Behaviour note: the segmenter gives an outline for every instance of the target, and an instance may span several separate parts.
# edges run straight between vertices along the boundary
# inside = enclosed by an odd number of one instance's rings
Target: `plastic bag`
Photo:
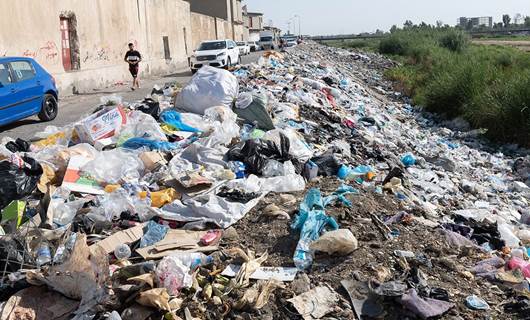
[[[122,143],[122,147],[126,149],[130,149],[134,150],[139,149],[148,149],[151,151],[159,150],[162,151],[170,151],[178,148],[178,145],[165,141],[160,141],[150,140],[142,138],[132,138]]]
[[[238,95],[239,89],[238,79],[232,74],[226,70],[214,68],[209,66],[203,66],[194,76],[187,85],[176,98],[175,102],[175,106],[180,109],[198,114],[204,114],[205,110],[211,107],[218,106],[222,106],[231,107]]]
[[[24,162],[22,167],[19,167],[8,161],[4,161],[0,162],[0,209],[2,209],[8,205],[12,200],[19,200],[31,194],[35,190],[43,172],[41,165],[34,159],[27,157],[22,157]]]
[[[182,119],[181,114],[173,110],[167,110],[169,111],[164,111],[160,116],[160,120],[164,123],[169,125],[175,129],[180,130],[178,131],[193,132],[199,132],[200,130],[191,126],[187,124],[183,123]]]
[[[275,143],[277,142],[258,139],[254,140],[248,140],[231,148],[227,154],[228,161],[241,161],[247,166],[247,172],[261,175],[267,161],[267,160],[272,159],[284,162],[292,159],[289,154],[290,146],[289,139],[284,135],[280,133],[280,144]]]
[[[313,156],[313,152],[309,146],[299,134],[295,130],[290,128],[284,129],[277,129],[269,131],[265,134],[264,139],[267,140],[276,142],[278,144],[283,144],[281,137],[283,135],[288,138],[289,141],[287,151],[289,155],[300,163],[305,163]]]
[[[237,115],[229,109],[221,107],[213,107],[205,110],[205,117],[214,122],[213,123],[214,130],[209,136],[201,141],[204,146],[209,147],[214,147],[222,145],[226,146],[230,145],[233,139],[239,135],[240,128],[237,124]]]
[[[292,224],[291,228],[295,230],[300,230],[300,239],[297,245],[293,258],[295,266],[300,270],[304,270],[310,267],[312,263],[314,251],[310,247],[313,242],[318,239],[326,226],[328,226],[333,230],[338,229],[338,225],[334,218],[327,216],[324,210],[324,205],[320,190],[313,188],[308,191],[300,205],[299,212]]]
[[[134,183],[138,181],[144,168],[143,163],[136,154],[118,148],[113,150],[100,152],[95,159],[89,162],[81,168],[81,172],[88,174],[97,181],[104,182],[108,184],[120,184],[124,182]]]
[[[275,160],[268,160],[265,165],[263,169],[263,176],[266,177],[287,176],[288,175],[295,174],[296,172],[295,168],[291,161],[287,161],[283,163],[279,162]]]
[[[127,114],[127,124],[121,128],[120,133],[118,138],[115,138],[119,145],[121,144],[129,139],[136,137],[141,137],[143,138],[161,141],[167,141],[167,138],[160,126],[153,117],[140,111],[133,111]]]
[[[170,227],[163,225],[161,225],[153,221],[149,221],[147,225],[144,229],[146,230],[140,241],[140,248],[142,248],[153,245],[160,241],[164,239]]]

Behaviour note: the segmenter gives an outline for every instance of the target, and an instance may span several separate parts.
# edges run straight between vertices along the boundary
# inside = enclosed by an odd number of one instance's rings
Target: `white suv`
[[[240,64],[240,54],[239,49],[234,41],[230,40],[213,40],[211,41],[204,41],[194,53],[191,58],[191,70],[193,74],[204,65],[208,65],[214,67],[226,68],[230,66]]]

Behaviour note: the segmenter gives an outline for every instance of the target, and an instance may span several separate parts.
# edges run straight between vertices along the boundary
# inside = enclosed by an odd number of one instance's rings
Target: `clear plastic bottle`
[[[52,261],[51,250],[49,245],[47,241],[46,240],[42,240],[40,244],[38,246],[36,250],[36,263],[39,268],[44,265],[48,264]]]
[[[65,259],[68,253],[68,252],[72,250],[74,246],[76,241],[77,235],[76,233],[72,233],[69,238],[66,242],[65,244],[61,244],[57,249],[53,258],[53,262],[54,264],[58,264],[63,263]]]
[[[131,255],[131,250],[129,246],[125,244],[120,244],[115,248],[114,253],[115,257],[119,260],[121,260],[128,259]]]
[[[171,255],[173,257],[180,261],[183,265],[188,267],[192,270],[202,265],[206,265],[212,263],[214,259],[210,256],[206,256],[205,254],[198,252],[191,253],[187,252],[178,252]]]
[[[294,265],[300,270],[306,270],[312,265],[314,252],[310,248],[311,240],[307,238],[301,238],[298,243],[293,257]]]

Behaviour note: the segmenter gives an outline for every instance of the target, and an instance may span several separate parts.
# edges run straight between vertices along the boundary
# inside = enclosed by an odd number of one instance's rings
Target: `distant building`
[[[232,39],[236,41],[246,41],[248,35],[248,31],[244,25],[243,10],[241,0],[184,0],[190,3],[191,21],[193,33],[192,43],[194,48],[197,48],[201,41],[216,39]]]
[[[464,17],[460,17],[457,21],[457,25],[465,29],[474,28],[484,27],[491,28],[493,27],[493,17],[474,17],[470,18]]]
[[[252,12],[247,12],[247,16],[246,25],[248,27],[249,31],[249,41],[259,41],[259,36],[260,32],[263,30],[263,15],[262,13]]]

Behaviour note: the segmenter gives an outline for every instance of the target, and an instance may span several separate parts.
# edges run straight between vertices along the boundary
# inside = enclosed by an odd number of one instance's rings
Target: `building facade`
[[[247,14],[246,25],[249,31],[249,41],[259,41],[259,35],[262,30],[263,32],[263,15],[262,13],[252,12],[247,12]]]
[[[66,1],[60,0],[35,1],[31,0],[0,0],[0,12],[18,12],[22,14],[6,15],[0,21],[0,56],[25,56],[34,58],[48,70],[55,78],[62,95],[90,91],[95,88],[110,86],[130,79],[127,64],[123,61],[128,43],[134,43],[142,55],[143,61],[140,65],[140,75],[168,74],[187,66],[188,57],[192,51],[192,40],[190,6],[188,2],[181,0],[72,0]]]
[[[192,45],[195,50],[201,42],[205,40],[226,39],[231,39],[237,41],[246,41],[248,38],[248,30],[244,24],[242,0],[186,0],[190,5],[192,30],[194,30],[193,34]],[[207,26],[213,26],[213,29],[210,28],[206,29]]]
[[[474,17],[470,18],[464,17],[460,17],[457,21],[457,25],[465,29],[484,27],[488,28],[492,28],[493,26],[493,17]]]

